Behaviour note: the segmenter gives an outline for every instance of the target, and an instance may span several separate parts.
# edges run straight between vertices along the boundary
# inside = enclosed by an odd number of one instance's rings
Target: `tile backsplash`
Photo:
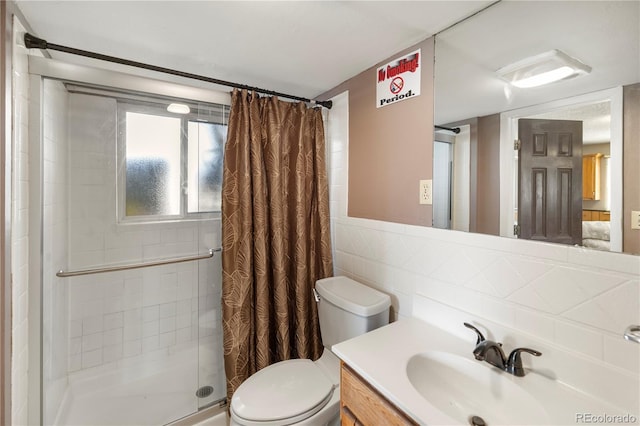
[[[334,219],[336,272],[347,274],[391,294],[396,316],[413,316],[413,297],[428,297],[441,303],[511,327],[635,372],[640,372],[640,353],[637,345],[625,344],[615,354],[605,351],[605,342],[610,339],[622,341],[622,334],[627,325],[640,323],[640,299],[638,274],[632,273],[623,265],[612,263],[609,269],[582,266],[567,261],[551,260],[537,256],[518,253],[513,246],[523,242],[488,236],[473,235],[463,243],[447,238],[454,232],[349,218]],[[551,247],[550,251],[557,251],[559,247]],[[566,247],[569,251],[582,249]]]
[[[622,337],[625,328],[631,324],[640,324],[640,257],[595,251],[576,247],[550,244],[347,217],[346,198],[348,175],[348,93],[336,97],[328,119],[327,150],[330,178],[332,235],[336,274],[343,274],[390,294],[395,318],[416,316],[446,329],[459,328],[461,336],[474,340],[460,324],[450,324],[448,312],[458,313],[454,317],[491,323],[525,338],[515,339],[526,343],[528,338],[552,348],[556,352],[578,357],[587,363],[621,375],[623,381],[637,388],[640,371],[640,346],[626,341]],[[495,338],[504,338],[505,334],[497,332]]]

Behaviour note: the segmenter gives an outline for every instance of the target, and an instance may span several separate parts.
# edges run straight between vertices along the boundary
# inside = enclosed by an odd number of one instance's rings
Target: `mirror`
[[[621,1],[523,2],[499,2],[437,35],[435,45],[435,110],[433,200],[434,227],[559,243],[581,245],[590,249],[640,254],[640,231],[630,228],[631,210],[640,210],[640,173],[631,164],[640,164],[640,135],[624,130],[640,117],[640,3]],[[544,85],[524,88],[532,81],[512,82],[511,76],[521,76],[528,71],[511,72],[515,67],[541,59],[561,60],[566,57],[572,67],[577,60],[578,75]],[[570,130],[571,122],[576,126],[573,134]]]

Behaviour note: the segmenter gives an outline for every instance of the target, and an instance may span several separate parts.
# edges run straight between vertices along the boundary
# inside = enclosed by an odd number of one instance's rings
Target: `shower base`
[[[108,371],[104,368],[69,376],[69,385],[55,421],[55,425],[119,425],[163,425],[197,412],[199,408],[225,396],[223,390],[213,382],[216,371],[201,371],[201,384],[198,377],[198,358],[203,357],[202,348],[199,355],[197,346],[170,353],[163,351],[147,355],[142,359],[128,362]],[[206,398],[196,398],[196,392],[200,386],[213,384],[217,388],[214,393]]]

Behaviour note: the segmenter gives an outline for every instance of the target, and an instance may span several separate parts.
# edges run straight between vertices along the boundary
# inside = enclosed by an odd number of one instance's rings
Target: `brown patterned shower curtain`
[[[316,305],[312,290],[316,280],[332,275],[327,177],[326,173],[324,132],[321,110],[307,108],[304,103],[291,103],[235,89],[232,94],[228,134],[225,150],[222,204],[222,254],[223,276],[222,299],[225,368],[229,401],[238,386],[253,373],[275,362],[293,358],[318,358],[322,352]]]

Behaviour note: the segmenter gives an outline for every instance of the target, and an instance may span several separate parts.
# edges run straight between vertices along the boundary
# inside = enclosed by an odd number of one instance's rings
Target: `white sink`
[[[523,388],[522,384],[528,377],[516,377],[486,363],[445,352],[429,351],[411,356],[407,364],[406,371],[409,381],[421,396],[435,407],[462,424],[470,424],[470,419],[474,416],[480,416],[488,425],[499,424],[511,425],[536,424],[550,424],[549,416],[542,404]]]

